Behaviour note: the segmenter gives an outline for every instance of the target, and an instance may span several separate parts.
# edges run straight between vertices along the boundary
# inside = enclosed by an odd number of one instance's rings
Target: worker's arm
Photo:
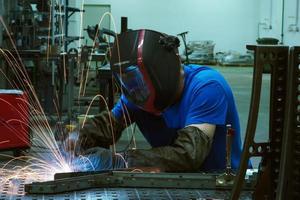
[[[161,168],[164,171],[172,172],[179,171],[193,171],[198,170],[210,151],[213,138],[216,126],[211,124],[193,124],[186,127],[178,131],[178,136],[172,145],[160,147],[156,147],[148,150],[130,150],[128,153],[128,166],[131,167],[148,166]]]
[[[104,111],[99,114],[95,116],[92,118],[87,119],[87,120],[83,125],[83,127],[80,127],[78,140],[80,147],[84,150],[89,148],[98,146],[107,148],[112,144],[116,142],[120,138],[122,131],[125,127],[125,125],[121,120],[117,120],[111,112],[107,111]]]
[[[130,116],[129,112],[131,107],[128,107],[128,102],[123,95],[115,105],[112,111],[103,111],[98,115],[94,117],[87,120],[83,127],[80,127],[79,134],[79,139],[77,145],[81,147],[81,150],[85,150],[89,148],[96,147],[103,147],[108,148],[112,144],[118,141],[120,137],[123,130],[132,123],[132,120],[129,120]]]

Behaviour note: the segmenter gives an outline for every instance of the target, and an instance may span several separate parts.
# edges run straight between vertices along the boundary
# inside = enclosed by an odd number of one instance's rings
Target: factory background
[[[260,0],[249,1],[229,0],[225,2],[221,2],[216,0],[210,1],[192,1],[194,0],[183,1],[175,0],[171,2],[163,2],[156,0],[152,1],[142,0],[144,1],[132,0],[124,2],[103,0],[104,1],[90,0],[85,0],[84,5],[93,9],[97,9],[100,13],[93,13],[93,22],[98,23],[102,12],[111,12],[115,20],[117,31],[120,31],[120,18],[125,15],[129,20],[128,24],[131,29],[141,28],[145,28],[157,30],[171,34],[177,34],[185,31],[189,31],[188,40],[213,40],[216,44],[216,51],[223,51],[234,50],[242,53],[245,52],[245,45],[255,43],[257,38],[262,37],[273,37],[279,39],[281,43],[288,45],[295,45],[299,39],[299,10],[296,6],[297,0]],[[76,35],[79,35],[80,19],[80,13],[75,13],[70,20],[70,31]],[[82,6],[82,0],[77,0],[68,2],[73,6],[79,8]],[[4,15],[9,11],[5,7],[5,0],[1,0],[1,14]],[[113,28],[113,24],[109,23],[109,28]],[[124,7],[129,8],[131,9],[124,9]],[[0,36],[0,44],[2,39]],[[13,1],[8,1],[12,4]]]
[[[103,61],[103,55],[97,55],[100,62],[91,60],[88,85],[85,96],[82,101],[75,103],[79,88],[78,75],[70,80],[74,82],[64,83],[59,65],[55,59],[62,59],[58,54],[62,55],[69,51],[83,52],[84,47],[93,46],[93,41],[86,30],[88,26],[98,25],[103,14],[109,12],[112,16],[106,15],[99,27],[109,29],[117,33],[121,31],[121,18],[126,16],[128,29],[137,29],[141,28],[157,30],[168,34],[177,35],[186,31],[185,39],[189,49],[200,44],[199,52],[196,56],[190,55],[190,61],[199,64],[215,66],[226,76],[234,91],[240,115],[242,133],[244,133],[247,124],[250,98],[253,64],[253,52],[246,49],[246,45],[257,44],[259,38],[265,38],[270,39],[277,44],[290,46],[298,44],[300,39],[299,24],[299,0],[257,0],[251,1],[230,0],[222,2],[216,0],[210,1],[195,1],[191,0],[183,1],[175,0],[171,2],[154,0],[150,1],[129,0],[125,2],[108,0],[99,1],[95,0],[82,0],[56,1],[49,6],[37,1],[0,0],[0,14],[7,26],[18,49],[27,51],[34,50],[32,54],[23,59],[23,63],[27,68],[35,86],[43,108],[50,115],[57,113],[57,108],[52,104],[57,95],[57,104],[61,105],[59,111],[62,115],[72,118],[76,115],[84,113],[93,96],[99,92],[99,88],[107,93],[106,78],[102,83],[97,74],[97,68],[105,65],[107,60]],[[263,94],[261,110],[259,117],[258,130],[262,134],[257,140],[264,140],[267,136],[263,133],[268,131],[269,91],[267,90]],[[13,50],[13,47],[1,22],[0,27],[0,46]],[[47,53],[54,54],[52,62],[45,64],[46,57],[42,58],[38,62],[34,60],[39,53]],[[74,10],[68,10],[69,17],[65,16],[67,10],[62,6],[57,8],[55,4],[60,5],[68,4]],[[182,38],[178,36],[181,40],[180,53],[185,60],[184,44]],[[267,73],[264,77],[264,87],[269,88],[269,76]],[[31,4],[31,14],[22,7],[23,3]],[[1,75],[0,85],[3,89],[7,86],[7,82]],[[91,110],[91,114],[95,114],[98,110],[97,105]],[[20,21],[25,24],[16,25],[16,21]],[[85,57],[85,68],[89,58]],[[2,59],[2,70],[6,67]],[[73,108],[82,105],[80,110]],[[67,64],[72,68],[72,61]],[[50,46],[51,51],[47,50],[47,45]],[[240,75],[246,78],[240,79]],[[111,41],[111,37],[106,40]],[[46,78],[47,83],[43,82]]]
[[[248,116],[253,66],[253,52],[247,50],[246,45],[257,44],[259,38],[265,38],[270,39],[277,44],[290,46],[298,44],[300,39],[299,22],[299,0],[230,0],[222,2],[216,0],[210,1],[195,1],[191,0],[183,1],[175,0],[171,2],[154,0],[150,1],[129,0],[125,2],[108,0],[99,1],[95,0],[82,0],[56,1],[50,6],[35,0],[30,1],[0,0],[0,13],[18,50],[26,52],[33,50],[23,61],[28,70],[36,89],[42,105],[46,113],[53,113],[57,111],[52,101],[58,96],[58,104],[62,104],[59,112],[71,117],[74,113],[75,99],[79,89],[78,74],[71,83],[64,83],[59,65],[55,59],[61,60],[60,56],[70,51],[82,52],[85,47],[94,45],[86,30],[88,26],[94,26],[98,24],[103,14],[108,12],[112,13],[112,18],[108,15],[104,17],[100,27],[117,32],[121,32],[121,18],[126,16],[128,29],[137,29],[142,28],[155,30],[174,35],[186,32],[185,38],[189,48],[192,48],[200,42],[199,52],[196,56],[190,55],[190,60],[194,63],[215,66],[226,66],[217,69],[223,72],[232,85],[241,116],[242,132],[245,131]],[[87,90],[86,98],[79,104],[85,105],[89,104],[92,96],[96,94],[103,84],[97,75],[97,67],[107,65],[107,60],[103,61],[103,55],[97,55],[99,60],[90,62],[90,86]],[[264,105],[260,108],[266,112],[261,112],[258,125],[261,132],[268,131],[268,101],[269,95],[268,91],[263,94],[265,98]],[[0,24],[0,46],[9,49],[13,49],[7,33],[1,22]],[[40,52],[54,54],[52,62],[45,64],[45,57],[36,62],[35,58]],[[67,11],[63,6],[57,8],[55,4],[60,5],[68,4],[72,9],[68,10],[68,17],[65,16]],[[183,39],[178,36],[181,40],[180,53],[185,60]],[[7,82],[1,75],[0,82],[1,88],[6,88]],[[22,4],[31,4],[30,12],[26,11]],[[269,77],[266,73],[265,87],[269,87]],[[75,113],[83,114],[87,107],[85,107]],[[249,76],[243,80],[239,79],[240,75]],[[2,69],[7,65],[1,59]],[[42,82],[45,78],[47,83]]]
[[[188,40],[209,40],[213,39],[216,44],[216,52],[221,51],[234,50],[244,54],[246,44],[255,43],[257,38],[264,37],[273,37],[279,39],[281,43],[288,45],[295,45],[299,39],[299,27],[297,16],[299,19],[299,8],[296,8],[297,0],[260,0],[249,1],[229,0],[225,2],[221,2],[216,0],[210,1],[195,1],[191,0],[185,1],[176,0],[171,2],[151,1],[145,1],[131,0],[123,4],[116,1],[104,1],[100,4],[106,4],[108,8],[113,14],[114,18],[118,19],[122,16],[127,16],[129,19],[129,27],[133,29],[141,28],[141,27],[160,31],[175,35],[184,31],[189,31]],[[98,5],[97,0],[86,0],[84,4]],[[116,28],[120,29],[120,21],[116,19]],[[80,1],[76,1],[76,5],[81,5]],[[132,8],[125,11],[124,7]]]
[[[179,49],[183,63],[192,63],[202,65],[207,65],[221,72],[232,88],[240,118],[242,139],[244,139],[249,117],[251,94],[255,61],[253,48],[246,48],[247,45],[269,45],[273,47],[286,46],[299,46],[300,36],[300,0],[228,0],[224,1],[212,0],[174,0],[170,1],[154,0],[54,0],[50,1],[28,0],[0,0],[0,20],[6,24],[0,23],[0,49],[12,51],[12,58],[16,58],[19,54],[37,95],[45,116],[34,115],[35,120],[48,122],[55,134],[61,130],[61,126],[67,126],[82,122],[84,116],[89,108],[89,115],[94,115],[105,109],[112,107],[119,97],[120,93],[114,93],[116,89],[110,72],[108,50],[113,41],[111,32],[121,33],[124,26],[128,29],[151,29],[177,36],[180,40],[181,45]],[[270,113],[272,101],[270,97],[272,92],[271,83],[272,77],[270,69],[279,63],[263,65],[262,90],[256,130],[255,141],[263,143],[269,141],[270,123]],[[146,148],[150,147],[136,126],[134,125],[124,131],[125,132],[115,147],[120,150],[132,143],[132,132],[136,132],[135,141],[138,148]],[[15,77],[5,57],[0,54],[0,89],[14,89],[7,80],[15,81]],[[0,141],[0,154],[15,155],[22,155],[23,147],[6,148]],[[251,159],[254,168],[258,168],[261,160],[259,156]],[[98,28],[97,26],[104,13],[111,13],[112,17],[106,15]],[[98,29],[107,33],[98,37],[94,34]],[[99,98],[94,99],[96,94],[101,94],[107,102],[106,104]],[[5,113],[0,111],[0,122]],[[86,81],[81,81],[80,77],[87,77]],[[59,135],[55,135],[55,139],[60,140]],[[4,158],[0,156],[0,165]],[[185,56],[186,51],[191,54]]]

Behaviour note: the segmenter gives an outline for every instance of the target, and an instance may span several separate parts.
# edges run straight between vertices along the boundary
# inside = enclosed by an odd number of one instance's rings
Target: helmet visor
[[[126,97],[130,100],[137,105],[141,106],[146,102],[150,95],[150,91],[147,85],[141,72],[138,67],[139,66],[128,66],[121,74],[117,74],[117,76],[122,87],[124,91],[123,91]]]

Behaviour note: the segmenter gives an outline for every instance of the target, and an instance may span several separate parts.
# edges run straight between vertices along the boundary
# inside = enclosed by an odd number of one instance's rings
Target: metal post
[[[128,28],[128,26],[127,21],[128,23],[127,17],[121,17],[121,33],[126,32]]]
[[[227,174],[231,174],[232,173],[231,166],[231,154],[232,136],[234,135],[234,131],[231,126],[231,124],[229,124],[225,127],[227,127],[226,142],[226,172]]]

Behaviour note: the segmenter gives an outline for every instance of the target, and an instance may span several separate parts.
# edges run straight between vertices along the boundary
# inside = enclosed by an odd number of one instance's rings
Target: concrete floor
[[[248,116],[249,112],[251,95],[253,70],[253,67],[212,67],[221,72],[229,83],[231,87],[234,94],[239,114],[241,127],[241,131],[242,137],[244,137],[248,120]],[[255,141],[259,142],[266,141],[268,137],[269,123],[269,114],[270,80],[270,74],[263,74],[262,89],[260,105],[258,121],[256,132],[256,136]]]
[[[231,86],[232,90],[234,94],[239,114],[240,119],[242,140],[244,139],[248,118],[249,109],[250,105],[251,91],[252,85],[253,67],[230,67],[210,66],[222,73]],[[263,82],[260,108],[255,140],[257,142],[262,142],[267,141],[268,137],[269,123],[269,106],[270,84],[270,74],[263,74]],[[123,134],[120,140],[117,145],[117,149],[122,149],[127,144],[131,137],[132,129],[127,129]],[[136,138],[136,143],[138,148],[148,148],[149,146],[137,128],[135,132]],[[252,158],[252,163],[255,168],[257,168],[260,158]]]

